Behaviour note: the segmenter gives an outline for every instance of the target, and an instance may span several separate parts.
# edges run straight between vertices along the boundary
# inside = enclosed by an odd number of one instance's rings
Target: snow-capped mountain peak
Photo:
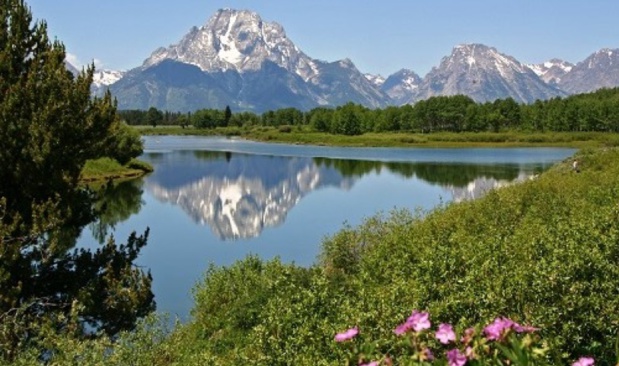
[[[163,60],[168,59],[194,65],[205,71],[216,71],[235,70],[239,72],[254,71],[260,69],[264,61],[270,61],[285,69],[294,73],[307,80],[316,75],[317,69],[314,61],[302,52],[288,39],[282,26],[274,22],[264,22],[257,13],[245,10],[221,9],[206,22],[201,28],[195,27],[177,44],[155,50],[151,56],[144,61],[143,68],[157,64]]]
[[[383,85],[386,79],[383,77],[384,76],[367,73],[363,75],[365,76],[365,78],[376,87],[379,88]]]
[[[590,92],[605,87],[616,87],[619,83],[619,49],[614,49],[604,48],[592,54],[584,60],[575,65],[560,81],[559,85],[564,90],[570,93],[583,93]]]
[[[596,52],[590,56],[587,60],[587,67],[591,69],[597,67],[601,65],[609,66],[613,64],[613,61],[619,60],[619,50],[617,49],[613,50],[608,48],[604,48]]]
[[[534,72],[543,80],[547,83],[552,84],[558,84],[561,80],[564,75],[571,71],[574,65],[568,62],[555,58],[540,64],[532,64],[526,65]]]
[[[530,70],[524,65],[512,57],[498,52],[496,48],[487,46],[482,44],[461,44],[454,47],[451,55],[447,59],[448,64],[457,64],[474,68],[492,69],[499,72],[501,76],[506,77],[514,73],[526,73]]]
[[[405,103],[413,98],[417,92],[422,80],[421,77],[412,71],[407,69],[401,69],[387,78],[382,85],[381,90],[394,100],[397,104],[401,104]]]
[[[454,47],[450,55],[443,58],[439,66],[432,69],[420,85],[419,90],[412,101],[423,99],[438,95],[453,95],[462,94],[467,95],[479,102],[483,102],[496,99],[510,97],[519,102],[531,102],[537,99],[545,99],[562,94],[558,89],[545,83],[528,67],[512,57],[499,52],[496,48],[480,44],[462,44]]]
[[[125,75],[126,71],[108,70],[96,70],[93,75],[93,86],[97,88],[108,86],[118,81]]]

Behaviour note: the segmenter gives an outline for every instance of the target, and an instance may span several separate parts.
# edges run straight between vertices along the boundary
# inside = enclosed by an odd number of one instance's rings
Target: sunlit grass
[[[115,160],[110,158],[105,157],[94,160],[88,160],[82,170],[80,178],[81,182],[92,182],[101,181],[132,178],[140,176],[152,171],[154,169],[147,163],[134,159],[125,165],[123,166]]]

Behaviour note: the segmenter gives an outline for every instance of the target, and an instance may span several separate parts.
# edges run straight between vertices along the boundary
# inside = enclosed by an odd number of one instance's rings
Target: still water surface
[[[476,198],[491,188],[527,179],[573,154],[574,149],[556,148],[463,149],[385,148],[340,148],[258,143],[238,139],[170,136],[145,138],[145,152],[141,158],[154,166],[155,171],[147,177],[118,185],[106,194],[106,211],[99,221],[89,226],[82,235],[81,246],[94,247],[108,235],[113,234],[118,242],[124,242],[131,231],[141,232],[150,227],[149,243],[142,251],[137,263],[151,270],[158,310],[186,319],[192,304],[191,289],[202,276],[209,264],[228,265],[251,254],[267,259],[279,257],[284,261],[306,266],[312,264],[319,253],[321,240],[334,233],[345,224],[356,225],[376,213],[387,213],[395,208],[430,209],[440,203]]]

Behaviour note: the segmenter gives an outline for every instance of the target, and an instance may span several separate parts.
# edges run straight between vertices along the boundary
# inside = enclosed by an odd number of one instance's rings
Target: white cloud
[[[78,69],[80,69],[83,65],[82,63],[75,54],[74,54],[67,52],[66,55],[66,61],[73,66]]]
[[[83,68],[84,66],[88,66],[94,63],[96,70],[101,70],[104,66],[104,62],[98,58],[94,58],[86,63],[82,62],[77,56],[77,55],[67,52],[66,55],[66,61],[72,65],[79,70]]]
[[[104,63],[99,59],[95,58],[91,61],[94,63],[96,70],[103,69]]]

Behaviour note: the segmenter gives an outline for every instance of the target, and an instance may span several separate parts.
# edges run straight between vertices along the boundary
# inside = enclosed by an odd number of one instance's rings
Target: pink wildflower
[[[465,348],[465,355],[467,359],[472,360],[477,358],[477,357],[473,348],[469,346]]]
[[[539,328],[537,328],[530,326],[523,326],[517,323],[514,323],[512,327],[517,333],[532,333],[539,330]]]
[[[590,366],[594,365],[594,359],[590,357],[581,357],[581,358],[572,364],[572,366]]]
[[[394,329],[394,333],[398,336],[408,332],[411,328],[409,323],[407,322],[406,322],[399,325]]]
[[[448,363],[449,366],[463,366],[467,363],[467,359],[465,355],[461,353],[459,349],[453,349],[449,351],[448,351],[446,355],[447,355]]]
[[[509,331],[512,330],[518,333],[531,333],[536,331],[540,329],[530,326],[523,326],[507,318],[496,318],[493,322],[484,328],[484,332],[488,340],[503,340]]]
[[[419,332],[423,330],[428,329],[432,326],[429,320],[429,312],[419,312],[415,309],[407,320],[411,327],[415,332]]]
[[[507,318],[496,318],[492,323],[485,327],[483,331],[485,335],[488,340],[502,340],[510,329],[516,323]]]
[[[407,319],[405,322],[399,325],[393,330],[396,335],[401,335],[408,332],[412,329],[416,332],[430,328],[431,324],[429,320],[429,313],[425,312],[418,312],[417,310],[413,310],[412,314]]]
[[[343,342],[351,339],[358,335],[359,332],[357,327],[356,327],[348,329],[344,332],[336,334],[335,337],[335,341],[338,342]]]
[[[451,342],[451,341],[455,341],[456,337],[455,333],[453,329],[452,325],[444,323],[443,323],[441,324],[440,324],[438,329],[435,334],[436,338],[443,344],[447,344]]]

